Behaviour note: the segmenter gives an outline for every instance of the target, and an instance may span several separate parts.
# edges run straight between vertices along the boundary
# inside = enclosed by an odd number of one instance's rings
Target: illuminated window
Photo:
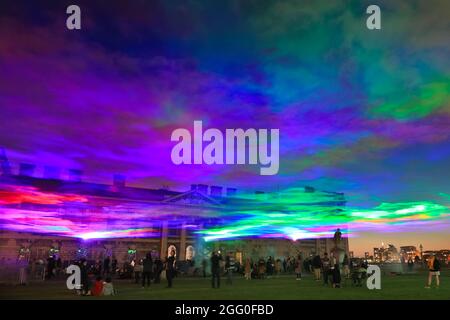
[[[175,258],[177,255],[177,251],[175,246],[173,245],[171,245],[168,247],[167,256],[170,256],[171,251],[173,250],[175,254],[174,253]]]
[[[190,245],[186,247],[186,260],[193,260],[195,256],[195,250],[193,246]]]

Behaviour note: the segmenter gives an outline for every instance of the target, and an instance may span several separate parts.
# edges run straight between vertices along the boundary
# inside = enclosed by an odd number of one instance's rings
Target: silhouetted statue
[[[344,259],[345,253],[346,253],[344,248],[341,247],[342,234],[339,228],[338,228],[334,234],[333,241],[334,242],[334,246],[330,251],[331,254],[337,259],[338,263],[342,263]]]
[[[338,228],[334,234],[333,241],[334,239],[335,247],[339,247],[341,242],[342,236],[342,234],[339,228]]]

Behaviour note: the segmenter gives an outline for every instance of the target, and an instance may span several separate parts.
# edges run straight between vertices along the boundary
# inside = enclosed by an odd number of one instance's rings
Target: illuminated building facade
[[[384,248],[382,247],[380,248],[375,248],[373,249],[373,253],[374,261],[378,263],[383,262],[383,258]]]
[[[151,250],[155,256],[166,257],[169,250],[174,249],[178,260],[199,262],[210,254],[214,248],[233,252],[239,262],[248,257],[255,259],[270,256],[281,259],[301,253],[306,257],[312,254],[328,252],[333,248],[332,236],[335,229],[320,230],[316,228],[309,233],[288,232],[294,229],[288,216],[281,216],[284,223],[289,222],[290,227],[283,227],[286,233],[252,234],[209,231],[222,227],[251,211],[267,207],[269,203],[260,200],[271,196],[261,193],[254,195],[237,196],[236,189],[194,184],[188,192],[181,192],[159,189],[145,189],[126,186],[124,176],[115,176],[113,185],[98,184],[81,181],[79,173],[73,171],[68,180],[59,179],[58,173],[51,177],[51,170],[47,170],[45,179],[32,176],[32,167],[23,165],[18,175],[4,174],[0,177],[0,209],[1,215],[0,258],[13,260],[19,257],[30,259],[44,259],[53,254],[66,261],[82,257],[92,260],[100,260],[107,256],[115,257],[120,262],[141,258]],[[307,187],[301,191],[313,200],[305,204],[313,211],[324,206],[335,208],[345,205],[342,193],[323,192]],[[341,245],[348,253],[348,239],[344,236]],[[273,212],[281,211],[272,203]],[[279,218],[281,213],[268,213]]]
[[[387,248],[384,247],[384,245],[380,248],[374,248],[373,252],[373,256],[374,262],[379,263],[385,262],[389,263],[393,263],[400,262],[400,255],[397,249],[394,245],[390,244],[389,244]]]
[[[420,253],[417,249],[416,246],[401,246],[400,249],[400,255],[401,259],[403,262],[408,260],[411,259],[414,261],[418,259],[420,259]]]

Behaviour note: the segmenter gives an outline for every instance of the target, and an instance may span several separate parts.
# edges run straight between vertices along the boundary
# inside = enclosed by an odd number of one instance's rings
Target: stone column
[[[333,246],[331,243],[330,245],[331,239],[327,238],[324,239],[325,243],[325,253],[326,251],[329,255],[330,253],[330,252],[333,247]]]
[[[11,239],[8,240],[5,248],[4,249],[4,254],[2,251],[2,256],[10,259],[14,262],[16,258],[17,259],[20,247],[17,243],[16,239],[11,238]]]
[[[182,261],[186,260],[186,228],[184,223],[181,227],[181,231],[179,252],[178,257],[179,260]]]
[[[168,225],[167,221],[163,221],[161,225],[161,229],[160,246],[160,257],[163,261],[167,256],[168,244]]]
[[[201,262],[201,260],[210,258],[203,254],[205,249],[204,242],[202,236],[196,235],[194,245],[196,252],[196,259],[194,260]],[[204,230],[204,223],[200,224],[199,230]]]

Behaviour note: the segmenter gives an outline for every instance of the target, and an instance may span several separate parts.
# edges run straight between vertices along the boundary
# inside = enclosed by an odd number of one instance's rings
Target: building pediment
[[[189,205],[208,206],[212,206],[210,205],[216,206],[220,205],[220,202],[197,190],[192,190],[187,192],[173,196],[168,198],[163,201],[165,203],[177,204],[182,205]]]

